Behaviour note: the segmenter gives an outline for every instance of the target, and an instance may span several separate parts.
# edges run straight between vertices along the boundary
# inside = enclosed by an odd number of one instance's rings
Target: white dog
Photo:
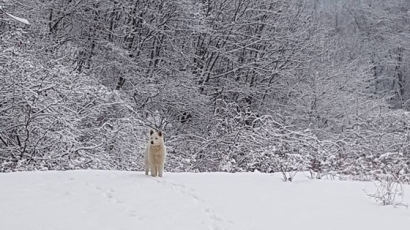
[[[151,176],[155,177],[157,176],[162,177],[163,175],[164,164],[165,160],[166,150],[164,143],[164,137],[162,132],[158,131],[150,130],[150,134],[149,136],[150,138],[147,147],[145,155],[145,174],[148,175],[150,170],[151,172]]]

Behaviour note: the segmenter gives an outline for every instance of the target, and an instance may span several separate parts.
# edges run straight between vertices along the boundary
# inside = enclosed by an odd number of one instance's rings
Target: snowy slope
[[[198,174],[184,173],[166,174],[164,178],[151,178],[138,172],[99,171],[69,171],[65,172],[29,172],[0,174],[0,230],[86,230],[95,229],[102,230],[143,229],[152,230],[161,229],[172,230],[231,229],[235,230],[272,229],[298,230],[303,229],[321,230],[388,229],[410,229],[410,209],[403,208],[385,207],[378,205],[364,194],[363,189],[372,190],[373,183],[322,180],[310,180],[300,174],[293,183],[283,183],[277,175],[250,173],[227,174],[223,173],[208,173]],[[410,188],[406,187],[406,192],[410,197]]]

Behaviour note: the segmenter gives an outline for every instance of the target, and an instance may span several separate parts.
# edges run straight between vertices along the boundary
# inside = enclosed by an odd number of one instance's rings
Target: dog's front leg
[[[154,164],[152,164],[151,169],[151,176],[156,177],[158,175],[158,171],[156,165]]]
[[[149,173],[150,165],[148,161],[147,157],[145,157],[145,167],[144,165],[145,169],[145,175],[148,175]]]
[[[159,170],[158,174],[160,178],[161,177],[163,176],[164,165],[162,162],[161,166],[160,164],[158,168],[159,168],[158,172]]]
[[[148,147],[145,151],[144,157],[144,161],[145,165],[144,164],[145,170],[145,175],[148,175],[149,173],[150,165],[148,157]]]

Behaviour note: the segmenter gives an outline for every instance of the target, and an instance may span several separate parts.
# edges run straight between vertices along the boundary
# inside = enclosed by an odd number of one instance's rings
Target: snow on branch
[[[16,20],[27,25],[30,25],[29,21],[27,19],[15,16],[11,14],[4,11],[2,6],[0,6],[0,11],[2,11],[7,15],[15,20]]]
[[[18,21],[25,24],[30,25],[29,21],[27,19],[18,17],[13,15],[6,12],[5,13],[5,14]]]

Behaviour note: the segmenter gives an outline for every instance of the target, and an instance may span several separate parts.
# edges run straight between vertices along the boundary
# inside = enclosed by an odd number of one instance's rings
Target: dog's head
[[[164,143],[164,136],[162,132],[161,131],[157,131],[152,129],[150,131],[150,137],[149,144],[152,146],[156,146],[163,145]]]

